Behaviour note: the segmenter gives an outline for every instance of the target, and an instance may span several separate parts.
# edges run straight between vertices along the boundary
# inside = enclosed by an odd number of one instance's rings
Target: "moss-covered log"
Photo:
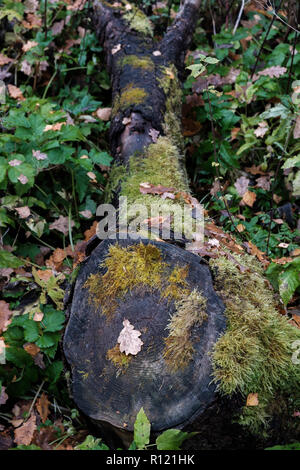
[[[81,267],[76,281],[64,343],[64,350],[72,369],[74,398],[79,407],[89,416],[98,421],[106,421],[119,428],[132,431],[137,412],[143,406],[155,431],[173,426],[181,427],[201,414],[216,398],[217,389],[229,396],[240,393],[240,405],[245,405],[247,393],[258,393],[260,406],[242,407],[241,424],[247,424],[255,431],[265,425],[271,415],[274,398],[289,392],[292,406],[298,406],[300,383],[300,370],[292,362],[293,342],[300,338],[299,331],[277,313],[272,291],[266,284],[261,270],[251,257],[246,256],[241,260],[222,258],[212,261],[210,268],[202,263],[199,257],[171,244],[146,240],[138,241],[118,239],[101,241]],[[94,20],[99,39],[104,45],[113,91],[113,106],[110,132],[111,150],[115,160],[108,185],[107,200],[116,203],[118,196],[126,196],[129,203],[156,204],[159,208],[163,203],[160,196],[140,193],[140,184],[146,182],[173,188],[185,194],[190,191],[184,163],[183,143],[180,126],[181,98],[181,80],[185,54],[190,43],[200,0],[187,0],[160,43],[153,39],[152,27],[147,17],[133,5],[121,7],[108,2],[94,1]],[[141,350],[136,354],[122,352],[118,340],[125,319],[140,333]],[[241,274],[240,266],[244,264],[245,268]],[[172,198],[167,204],[172,207]],[[211,271],[214,275],[214,288]]]

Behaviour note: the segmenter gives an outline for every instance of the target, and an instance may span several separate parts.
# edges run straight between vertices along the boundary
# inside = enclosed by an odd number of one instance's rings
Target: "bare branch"
[[[181,69],[183,67],[185,55],[191,42],[198,15],[199,8],[201,4],[201,0],[185,0],[172,25],[168,29],[164,37],[161,42],[160,50],[165,55],[166,59],[175,64],[177,68]]]

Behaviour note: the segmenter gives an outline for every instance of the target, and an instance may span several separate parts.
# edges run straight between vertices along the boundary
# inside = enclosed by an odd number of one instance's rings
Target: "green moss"
[[[137,32],[147,36],[153,36],[153,28],[151,23],[147,16],[139,9],[132,5],[132,9],[123,14],[123,19],[124,19],[129,23],[130,29],[137,31]]]
[[[113,165],[110,172],[109,177],[108,183],[106,184],[105,191],[105,196],[104,194],[105,202],[107,203],[111,202],[112,199],[114,194],[118,189],[121,184],[121,182],[125,179],[127,174],[127,170],[125,166],[123,165]]]
[[[191,292],[187,293],[181,295],[180,299],[175,302],[175,312],[171,318],[167,326],[169,333],[168,337],[164,339],[165,343],[165,347],[163,353],[166,363],[171,371],[174,372],[187,366],[193,357],[195,351],[193,345],[191,337],[192,330],[195,325],[200,325],[207,319],[206,306],[206,298],[196,289]]]
[[[112,362],[117,369],[117,373],[124,373],[127,369],[132,359],[132,356],[121,352],[120,349],[120,345],[116,344],[114,347],[107,351],[107,359]]]
[[[131,83],[124,88],[119,96],[115,97],[113,106],[112,111],[112,116],[116,115],[118,111],[128,108],[133,105],[135,105],[143,103],[148,94],[143,88],[135,87],[133,83]]]
[[[122,248],[117,244],[110,246],[109,253],[102,266],[106,268],[105,274],[91,274],[83,286],[89,290],[89,302],[93,304],[98,308],[101,307],[102,314],[106,316],[108,320],[112,319],[116,310],[118,305],[118,301],[122,300],[127,293],[138,287],[142,287],[144,291],[158,289],[162,292],[162,297],[167,297],[171,299],[177,299],[186,292],[186,288],[181,279],[176,280],[174,277],[174,270],[170,273],[170,268],[162,259],[161,253],[159,249],[151,244],[145,245],[141,243]],[[173,289],[169,289],[166,294],[165,291],[171,282]],[[188,269],[184,267],[184,273]]]
[[[145,56],[128,55],[121,59],[120,58],[119,64],[122,68],[123,66],[128,65],[134,68],[141,69],[149,71],[153,71],[155,66],[153,62],[150,57],[146,56]]]
[[[154,198],[158,201],[162,202],[161,198],[153,196],[149,198],[149,195],[142,195],[140,192],[140,183],[147,182],[151,183],[155,185],[161,184],[167,187],[173,187],[180,191],[188,191],[188,182],[182,169],[181,161],[181,157],[177,149],[167,137],[159,137],[156,143],[149,145],[144,156],[135,156],[131,157],[128,170],[128,175],[122,183],[121,196],[127,196],[129,203],[134,202],[149,204],[150,200],[155,203]]]
[[[260,428],[262,423],[266,424],[266,420],[262,417],[268,415],[267,408],[276,394],[290,391],[295,397],[295,392],[300,389],[300,367],[292,363],[292,343],[300,338],[300,330],[289,324],[288,320],[277,312],[274,297],[274,292],[267,286],[264,278],[252,257],[246,255],[242,257],[236,255],[236,259],[243,265],[248,264],[250,268],[247,272],[241,273],[237,264],[230,261],[225,257],[210,260],[211,266],[215,274],[215,286],[225,301],[228,324],[226,332],[216,343],[213,354],[214,376],[220,390],[225,394],[230,395],[238,391],[245,397],[250,393],[258,393],[260,407],[246,407],[240,421],[243,425],[248,423],[254,430],[254,421]]]
[[[173,64],[168,67],[164,66],[160,66],[160,73],[157,78],[158,84],[163,90],[166,96],[166,111],[164,117],[164,132],[181,151],[183,151],[184,143],[181,128],[181,118],[182,96],[181,86],[175,66]]]

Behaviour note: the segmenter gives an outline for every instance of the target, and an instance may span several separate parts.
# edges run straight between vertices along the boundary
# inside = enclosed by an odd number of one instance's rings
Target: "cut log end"
[[[108,422],[116,427],[132,431],[138,410],[143,407],[151,422],[153,432],[173,427],[182,427],[204,411],[215,398],[216,388],[213,382],[210,352],[225,328],[224,305],[214,291],[209,268],[200,264],[198,257],[184,250],[162,242],[123,240],[104,240],[93,252],[86,263],[82,265],[76,281],[70,316],[64,339],[64,351],[72,369],[74,400],[84,413],[95,420]],[[118,341],[125,324],[130,325],[124,348]]]

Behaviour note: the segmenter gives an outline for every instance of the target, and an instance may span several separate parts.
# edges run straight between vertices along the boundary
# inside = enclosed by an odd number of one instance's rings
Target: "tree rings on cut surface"
[[[75,285],[69,320],[64,339],[64,351],[72,370],[74,400],[84,413],[95,420],[108,422],[117,427],[132,431],[137,412],[143,407],[151,423],[153,432],[173,427],[182,427],[202,413],[215,397],[216,386],[212,382],[211,350],[226,326],[223,303],[214,291],[209,267],[201,264],[199,257],[178,247],[161,242],[119,239],[102,241],[80,269]],[[121,352],[118,339],[126,320],[130,323],[129,334],[141,341],[136,354]]]

